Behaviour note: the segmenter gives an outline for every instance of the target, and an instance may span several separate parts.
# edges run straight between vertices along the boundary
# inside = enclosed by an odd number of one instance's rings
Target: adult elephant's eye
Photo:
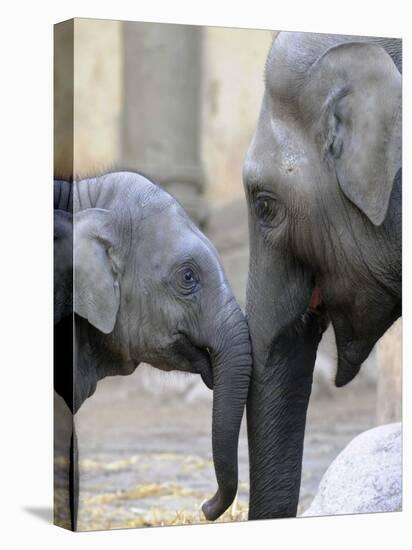
[[[257,217],[263,222],[270,225],[274,222],[279,210],[279,203],[273,198],[267,195],[260,194],[262,195],[258,195],[255,201],[255,209]]]

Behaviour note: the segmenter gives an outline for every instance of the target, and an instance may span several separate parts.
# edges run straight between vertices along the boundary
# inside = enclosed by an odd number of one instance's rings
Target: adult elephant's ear
[[[312,67],[311,84],[311,91],[324,99],[322,118],[325,152],[334,164],[337,178],[342,191],[376,226],[380,225],[385,219],[395,176],[401,166],[401,104],[402,92],[401,75],[388,53],[380,46],[369,43],[350,42],[330,48]]]
[[[95,208],[82,211],[74,216],[74,309],[77,314],[86,319],[100,331],[107,334],[113,331],[115,324],[120,302],[120,290],[118,278],[119,269],[113,254],[113,221],[111,211]]]

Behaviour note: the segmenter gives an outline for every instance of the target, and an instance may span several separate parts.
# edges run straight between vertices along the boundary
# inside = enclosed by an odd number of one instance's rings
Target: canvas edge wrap
[[[77,527],[77,514],[79,490],[77,444],[74,420],[74,363],[75,357],[74,338],[73,289],[73,204],[71,198],[71,190],[73,173],[74,143],[74,36],[75,20],[71,19],[54,25],[54,198],[54,315],[55,319],[54,330],[54,501],[53,524],[74,531]],[[69,279],[66,289],[58,275],[63,263],[66,268],[66,283],[68,275]],[[63,229],[66,246],[59,248],[59,240]],[[58,311],[64,301],[64,313]],[[64,258],[59,257],[63,247]]]

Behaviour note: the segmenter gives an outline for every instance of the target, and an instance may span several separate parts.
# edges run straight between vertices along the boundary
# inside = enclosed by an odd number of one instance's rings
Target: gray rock
[[[351,441],[331,464],[321,480],[318,491],[310,507],[302,516],[311,516],[400,511],[402,507],[402,469],[401,465],[402,447],[401,423],[396,423],[377,427],[362,433]]]

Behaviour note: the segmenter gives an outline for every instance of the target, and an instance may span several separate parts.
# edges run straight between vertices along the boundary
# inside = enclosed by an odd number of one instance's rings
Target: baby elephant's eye
[[[189,295],[195,293],[199,288],[199,278],[195,268],[193,267],[184,266],[179,268],[176,272],[174,285],[176,289],[180,294],[185,295]]]
[[[194,281],[194,274],[192,270],[190,269],[186,269],[183,274],[185,282],[190,282]]]

